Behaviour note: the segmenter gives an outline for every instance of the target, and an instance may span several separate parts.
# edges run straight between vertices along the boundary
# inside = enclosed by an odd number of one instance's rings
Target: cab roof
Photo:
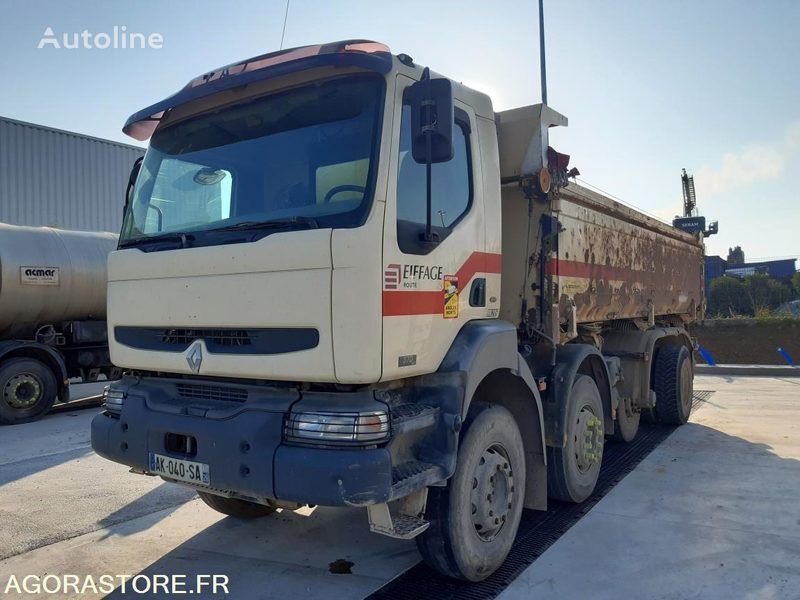
[[[326,66],[355,66],[385,74],[392,69],[392,55],[387,45],[368,40],[347,40],[326,44],[303,46],[261,55],[208,72],[193,79],[177,93],[135,113],[127,120],[123,128],[125,134],[140,141],[148,140],[161,120],[171,108],[233,88],[295,72]]]

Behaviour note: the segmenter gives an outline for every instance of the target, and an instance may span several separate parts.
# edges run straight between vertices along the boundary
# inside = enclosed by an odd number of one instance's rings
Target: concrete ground
[[[733,599],[800,598],[800,387],[800,379],[709,377],[696,377],[695,390],[717,390],[692,416],[691,422],[677,430],[501,594],[500,599],[567,598]]]
[[[697,377],[695,389],[717,391],[694,415],[691,423],[675,432],[544,554],[505,591],[502,598],[560,597],[565,598],[800,598],[800,430],[800,383],[799,379],[711,377]],[[414,542],[400,542],[368,533],[365,511],[324,509],[288,511],[251,523],[220,516],[196,499],[192,492],[152,478],[127,473],[127,468],[96,457],[89,447],[89,423],[99,408],[55,413],[36,423],[0,428],[0,598],[25,597],[4,591],[11,576],[55,574],[100,575],[172,574],[227,574],[232,598],[362,598],[419,561]],[[331,564],[352,563],[349,574],[337,574]],[[93,596],[61,594],[57,598]]]

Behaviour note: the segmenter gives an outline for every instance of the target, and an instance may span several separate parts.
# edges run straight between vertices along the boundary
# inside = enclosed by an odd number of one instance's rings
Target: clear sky
[[[800,256],[800,0],[689,0],[546,0],[549,105],[569,117],[570,128],[552,134],[550,143],[570,156],[586,181],[662,218],[670,219],[681,210],[680,168],[694,172],[701,213],[720,222],[720,234],[707,240],[709,253],[726,255],[728,246],[742,245],[748,258]],[[184,0],[138,1],[0,0],[0,115],[122,141],[121,125],[131,113],[178,90],[191,78],[216,67],[279,48],[285,0],[240,1]],[[533,103],[540,99],[536,0],[401,0],[291,0],[284,47],[351,38],[376,39],[441,73],[490,94],[497,110]],[[165,38],[161,49],[36,49],[47,26],[60,33],[111,31],[114,25],[125,26],[128,32],[159,33]]]

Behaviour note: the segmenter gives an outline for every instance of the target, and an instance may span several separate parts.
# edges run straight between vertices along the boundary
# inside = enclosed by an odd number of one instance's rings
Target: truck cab
[[[566,184],[564,164],[548,160],[547,128],[567,121],[544,106],[524,111],[526,126],[510,126],[512,157],[501,160],[497,117],[487,96],[434,73],[376,42],[352,40],[276,52],[224,67],[195,78],[178,93],[131,116],[123,131],[151,145],[132,179],[119,246],[108,260],[108,336],[112,359],[127,375],[107,390],[106,411],[92,422],[92,444],[97,453],[139,472],[194,487],[207,504],[227,514],[250,517],[301,504],[366,507],[371,530],[397,538],[416,538],[425,561],[449,576],[483,580],[500,565],[511,547],[523,507],[545,509],[548,495],[579,502],[594,489],[605,435],[612,435],[619,405],[619,357],[604,357],[569,317],[558,313],[557,273],[541,271],[546,287],[527,280],[537,264],[549,264],[558,251],[531,223],[559,212],[545,179]],[[506,202],[516,202],[526,227],[517,239],[519,282],[501,299],[501,275],[508,255],[502,235]],[[652,317],[649,329],[681,346],[683,333]],[[576,419],[580,448],[569,447],[567,421]],[[548,455],[560,470],[548,484]],[[557,411],[542,406],[542,394],[551,394]],[[571,395],[585,400],[576,409],[565,399]],[[635,410],[639,389],[628,392]]]
[[[433,166],[434,231],[439,243],[422,242],[426,219],[426,167],[411,157],[411,106],[403,101],[404,92],[420,77],[421,68],[405,65],[384,51],[349,50],[286,61],[295,71],[171,108],[159,121],[133,191],[118,251],[111,258],[109,327],[114,331],[113,360],[131,369],[154,369],[186,374],[366,385],[431,372],[437,368],[458,331],[467,320],[496,315],[499,309],[500,205],[499,177],[484,178],[481,173],[496,167],[497,142],[491,103],[486,96],[454,83],[454,159]],[[237,351],[221,352],[214,340],[201,335],[198,342],[202,358],[196,371],[185,361],[184,351],[158,341],[156,328],[171,328],[230,330],[242,336]],[[480,305],[456,302],[477,275],[483,280]],[[444,315],[445,276],[456,308]]]

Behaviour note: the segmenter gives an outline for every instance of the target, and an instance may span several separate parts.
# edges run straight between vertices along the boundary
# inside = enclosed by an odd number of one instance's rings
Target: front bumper
[[[92,420],[92,446],[99,455],[147,473],[149,452],[209,464],[210,487],[197,489],[258,502],[273,500],[330,506],[359,506],[386,502],[448,478],[454,470],[458,428],[458,391],[450,388],[438,388],[412,394],[365,391],[343,393],[301,392],[293,388],[210,383],[206,380],[147,378],[122,380],[121,384],[128,392],[119,417],[104,412]],[[324,405],[330,410],[387,410],[391,417],[391,439],[371,446],[328,447],[287,443],[284,438],[284,423],[289,412]],[[191,456],[176,453],[168,445],[168,434],[193,437],[197,443]],[[424,404],[410,399],[424,397]],[[185,395],[187,388],[195,397]]]

